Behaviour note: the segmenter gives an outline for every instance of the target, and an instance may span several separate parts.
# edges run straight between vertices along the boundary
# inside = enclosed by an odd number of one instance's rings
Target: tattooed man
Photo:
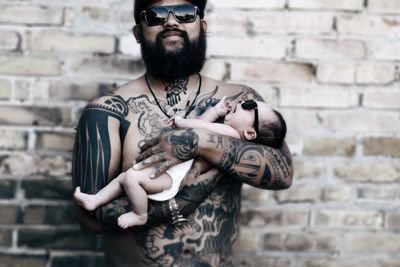
[[[211,79],[200,74],[205,60],[207,23],[204,19],[205,0],[154,0],[136,0],[134,11],[136,24],[133,28],[133,34],[141,47],[143,59],[146,65],[146,73],[118,89],[114,94],[97,98],[84,109],[78,126],[74,150],[73,173],[73,183],[86,193],[96,193],[120,173],[132,167],[134,160],[143,167],[151,165],[157,166],[156,177],[176,164],[195,158],[193,166],[181,189],[172,202],[161,202],[149,201],[148,220],[146,225],[123,231],[117,226],[117,218],[132,209],[127,197],[120,197],[88,214],[81,209],[77,209],[78,219],[85,233],[104,234],[104,246],[108,267],[155,266],[234,266],[238,240],[241,186],[245,183],[258,188],[276,190],[288,188],[291,184],[293,169],[290,152],[285,144],[278,149],[230,137],[220,135],[201,129],[166,129],[163,122],[174,115],[186,118],[197,118],[210,106],[216,104],[225,94],[233,105],[243,100],[263,101],[255,91],[245,86],[228,84]],[[171,223],[178,213],[187,218],[187,222]],[[248,109],[244,120],[254,120],[254,109]],[[214,167],[202,174],[203,164],[209,164]]]

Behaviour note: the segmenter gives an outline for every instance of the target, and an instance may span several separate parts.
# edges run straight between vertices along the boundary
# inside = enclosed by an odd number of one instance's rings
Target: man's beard
[[[201,31],[198,39],[192,42],[190,42],[188,35],[186,32],[179,30],[173,30],[180,33],[184,40],[184,44],[182,48],[171,51],[166,50],[162,42],[162,35],[171,30],[165,30],[159,33],[156,38],[156,42],[152,43],[146,40],[142,33],[141,40],[141,50],[143,59],[146,65],[147,71],[149,74],[163,81],[170,82],[182,78],[186,78],[192,74],[200,72],[205,62],[206,54],[206,34],[202,26]]]

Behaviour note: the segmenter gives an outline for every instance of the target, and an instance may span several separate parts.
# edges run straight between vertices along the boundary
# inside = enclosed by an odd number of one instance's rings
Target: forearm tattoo
[[[222,146],[223,154],[217,165],[221,169],[242,181],[254,186],[267,189],[281,189],[286,188],[291,182],[291,172],[292,164],[289,152],[286,147],[279,150],[268,147],[248,142],[244,142],[234,138],[228,137],[224,137]],[[262,171],[262,175],[259,174],[260,170]]]

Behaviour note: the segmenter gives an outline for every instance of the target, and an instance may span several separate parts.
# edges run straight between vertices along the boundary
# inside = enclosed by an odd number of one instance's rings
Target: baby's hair
[[[272,122],[268,121],[264,121],[260,122],[260,124],[257,138],[253,141],[260,144],[275,148],[281,148],[283,144],[286,134],[287,130],[286,123],[282,115],[277,111],[273,109],[274,114],[277,116],[278,120]]]

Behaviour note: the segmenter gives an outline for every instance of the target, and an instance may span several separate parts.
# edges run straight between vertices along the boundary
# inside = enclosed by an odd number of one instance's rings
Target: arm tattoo
[[[169,141],[172,146],[173,146],[174,154],[178,159],[182,161],[186,161],[194,158],[195,154],[196,149],[197,150],[199,140],[199,136],[191,129],[187,129],[181,134],[180,133],[169,136]]]
[[[227,137],[223,139],[223,154],[220,161],[217,164],[218,167],[242,181],[256,187],[271,189],[280,189],[287,188],[291,175],[291,161],[287,149],[283,148],[279,150],[264,146],[248,142],[244,142],[235,138]],[[257,178],[260,168],[263,172],[260,178]]]
[[[121,123],[121,142],[125,137],[130,123],[123,119],[127,114],[127,108],[121,97],[116,96],[107,100],[102,104],[90,105],[86,107],[81,116],[77,130],[74,148],[73,186],[80,186],[82,191],[86,193],[96,193],[107,184],[109,175],[111,154],[111,146],[109,134],[108,120],[109,116],[118,119]]]

